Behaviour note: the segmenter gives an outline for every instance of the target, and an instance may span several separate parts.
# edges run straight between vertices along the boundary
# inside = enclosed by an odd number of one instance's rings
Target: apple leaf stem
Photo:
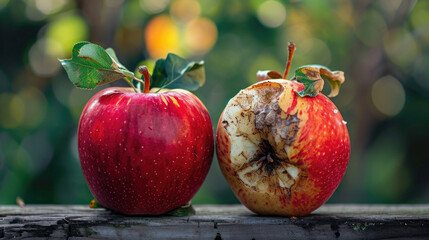
[[[132,87],[134,91],[134,92],[139,93],[140,91],[141,90],[137,87],[135,87],[133,83],[129,81],[125,81],[129,84],[127,85],[131,85],[129,86]]]
[[[134,80],[139,82],[143,84],[145,83],[143,80],[138,78],[134,76],[133,79]]]
[[[296,48],[295,44],[293,42],[289,42],[288,45],[288,59],[285,71],[283,77],[283,79],[287,79],[286,78],[290,70],[291,65],[294,53],[294,52]]]

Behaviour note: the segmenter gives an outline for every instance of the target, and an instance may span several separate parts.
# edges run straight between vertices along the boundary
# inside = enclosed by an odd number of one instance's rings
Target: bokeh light
[[[428,23],[429,7],[429,2],[427,1],[419,1],[419,6],[414,8],[410,16],[410,20],[413,26],[417,28],[424,25],[428,25],[429,23]]]
[[[389,33],[385,35],[384,39],[384,43],[383,45],[387,55],[390,59],[393,62],[399,67],[404,68],[408,68],[414,66],[414,61],[420,52],[419,46],[415,39],[413,35],[404,29],[400,28],[396,29],[390,31]]]
[[[386,115],[391,117],[397,115],[402,109],[404,107],[406,98],[404,89],[401,83],[397,79],[392,76],[384,76],[375,82],[372,87],[371,95],[373,103],[377,110],[382,113]]]
[[[258,8],[257,11],[257,16],[260,22],[265,26],[272,28],[278,27],[285,22],[286,18],[286,10],[285,6],[281,3],[277,1],[271,0],[263,2]]]
[[[70,1],[68,0],[26,0],[25,3],[25,14],[28,19],[35,21],[39,21],[43,20],[51,15],[55,14],[62,10]]]
[[[45,96],[37,88],[31,87],[26,87],[17,94],[6,93],[0,94],[0,104],[3,106],[0,110],[0,123],[1,127],[6,128],[16,128],[20,127],[29,128],[33,128],[39,125],[44,119],[46,113],[47,103]]]
[[[218,35],[217,28],[215,24],[211,20],[204,18],[197,18],[188,23],[185,29],[184,34],[187,46],[188,46],[191,53],[195,55],[201,55],[205,54],[210,51],[216,42]]]
[[[36,7],[35,2],[34,0],[29,0],[31,1],[27,1],[25,7],[25,15],[29,20],[36,21],[40,21],[45,19],[46,17],[46,15],[44,14]]]
[[[89,29],[84,19],[80,16],[76,14],[71,13],[67,13],[58,17],[47,26],[46,33],[46,38],[50,40],[55,41],[62,47],[60,48],[56,47],[52,48],[49,44],[47,49],[51,55],[56,55],[54,56],[60,58],[71,57],[71,50],[75,43],[82,41],[87,40],[89,33]]]
[[[150,20],[146,27],[144,38],[145,36],[146,49],[150,57],[154,59],[163,58],[170,52],[180,54],[179,41],[179,32],[177,27],[172,20],[168,15],[158,15]]]
[[[56,41],[51,39],[42,38],[35,43],[31,48],[29,52],[29,61],[31,68],[34,72],[36,74],[43,77],[49,77],[54,75],[57,73],[61,66],[57,59],[57,55],[49,53],[52,52],[60,52],[64,54],[62,46]]]
[[[177,0],[173,1],[170,7],[170,15],[175,19],[176,19],[181,22],[184,23],[188,22],[198,17],[200,17],[199,16],[201,12],[201,8],[199,2],[195,0]]]
[[[170,2],[170,0],[139,0],[140,5],[142,9],[146,12],[150,14],[154,14],[159,13],[165,10]]]
[[[31,86],[27,86],[20,91],[19,94],[20,97],[24,103],[25,112],[24,121],[22,122],[22,126],[29,129],[33,129],[37,127],[42,124],[45,119],[47,110],[47,104],[48,106],[47,100],[44,94],[37,88]]]
[[[8,93],[0,94],[0,103],[2,107],[0,109],[0,125],[4,128],[12,128],[17,127],[24,121],[25,111],[24,106],[25,104],[23,100],[19,95]]]
[[[42,13],[46,15],[52,14],[57,12],[60,10],[67,4],[68,0],[35,0],[35,5],[38,10]]]

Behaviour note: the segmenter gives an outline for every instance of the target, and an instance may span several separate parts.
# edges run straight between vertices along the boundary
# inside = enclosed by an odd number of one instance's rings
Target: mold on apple
[[[277,188],[285,191],[286,195],[290,195],[290,190],[299,179],[302,172],[298,166],[290,162],[288,155],[288,149],[295,140],[299,127],[300,120],[297,116],[297,112],[293,115],[286,113],[284,109],[279,105],[279,101],[284,91],[282,84],[270,81],[267,81],[262,83],[241,91],[228,104],[229,108],[225,111],[222,120],[223,126],[234,142],[242,143],[237,149],[242,149],[238,151],[231,150],[231,163],[237,166],[237,173],[243,184],[257,191],[269,191]]]
[[[337,108],[327,97],[320,93],[323,87],[322,74],[332,86],[332,95],[338,94],[339,88],[344,81],[344,74],[339,71],[331,72],[322,66],[308,65],[297,69],[292,80],[286,80],[292,54],[291,53],[283,79],[280,73],[273,71],[258,72],[257,77],[259,82],[241,91],[228,102],[219,120],[216,139],[216,150],[221,170],[238,199],[251,210],[259,214],[294,216],[303,216],[310,213],[328,200],[339,184],[345,172],[350,152],[350,142],[347,129]],[[289,50],[293,53],[295,47],[290,45]]]

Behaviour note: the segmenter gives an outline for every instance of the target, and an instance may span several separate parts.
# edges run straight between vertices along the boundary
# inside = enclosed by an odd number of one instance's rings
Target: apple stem
[[[146,66],[143,65],[138,68],[139,73],[141,73],[144,79],[144,93],[148,93],[149,92],[150,84],[150,77],[149,72]]]
[[[284,75],[283,74],[283,79],[287,79],[286,78],[288,74],[290,69],[293,56],[294,52],[296,48],[294,43],[293,42],[289,42],[288,45],[288,50],[289,56],[288,54],[288,59]]]

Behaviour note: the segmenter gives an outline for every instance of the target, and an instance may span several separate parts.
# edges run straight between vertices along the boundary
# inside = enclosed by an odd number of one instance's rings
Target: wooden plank
[[[126,216],[114,213],[104,209],[90,209],[86,206],[35,205],[22,207],[14,206],[0,206],[0,239],[20,238],[43,239],[178,239],[344,239],[386,239],[390,238],[403,239],[429,239],[429,205],[325,205],[309,216],[296,218],[261,216],[255,215],[240,205],[205,205],[195,206],[197,214],[192,216],[182,217],[160,216],[156,217],[144,216]]]

